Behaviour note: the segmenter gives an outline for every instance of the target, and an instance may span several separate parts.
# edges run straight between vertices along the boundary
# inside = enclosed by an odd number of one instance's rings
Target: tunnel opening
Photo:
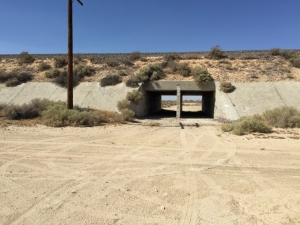
[[[171,93],[165,94],[167,93],[147,92],[151,100],[151,113],[148,114],[149,117],[162,118],[176,118],[177,116],[178,108],[180,108],[181,113],[179,118],[213,118],[213,112],[207,107],[212,107],[214,105],[213,92],[209,94],[207,93],[195,93],[195,92],[191,94],[187,93],[182,93],[182,101],[178,101],[178,97],[175,93]],[[206,103],[203,107],[203,102]]]
[[[215,86],[213,82],[205,85],[198,85],[191,81],[152,81],[144,84],[143,89],[145,96],[144,103],[141,114],[149,118],[149,117],[162,118],[166,117],[183,118],[214,118],[215,98]]]

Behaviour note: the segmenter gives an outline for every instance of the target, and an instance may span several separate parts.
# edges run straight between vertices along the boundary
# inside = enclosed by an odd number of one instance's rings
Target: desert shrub
[[[18,73],[17,74],[17,79],[21,82],[19,83],[24,83],[28,81],[31,81],[33,78],[33,74],[31,72],[27,72],[26,71]]]
[[[11,73],[8,73],[2,70],[0,70],[0,83],[4,83],[8,80],[11,79]]]
[[[58,127],[65,126],[69,124],[69,122],[68,120],[71,115],[73,115],[79,111],[75,110],[68,110],[65,105],[61,104],[56,104],[52,106],[47,108],[46,110],[42,112],[42,120],[45,125],[49,126]]]
[[[270,51],[271,55],[276,56],[281,55],[281,49],[279,48],[272,48]]]
[[[282,107],[276,108],[272,110],[268,110],[263,113],[263,116],[267,123],[272,126],[282,128],[292,127],[290,126],[297,123],[297,119],[300,115],[300,113],[297,109],[293,107],[289,107],[285,106],[286,107]]]
[[[186,77],[190,76],[191,72],[191,68],[189,67],[187,63],[180,63],[178,64],[177,64],[176,68],[176,72],[185,77]]]
[[[17,60],[20,65],[25,64],[29,64],[34,62],[35,60],[33,56],[32,56],[27,52],[21,52],[23,53],[19,53],[21,54],[19,55]]]
[[[289,60],[295,57],[296,55],[295,51],[287,50],[281,50],[281,54],[280,55],[287,60]]]
[[[240,58],[242,60],[250,60],[257,59],[260,57],[254,53],[245,53],[241,55]]]
[[[48,70],[52,67],[50,65],[44,62],[41,62],[38,66],[38,71],[43,71]]]
[[[77,59],[75,57],[73,60],[73,64],[76,65],[77,65],[81,62]]]
[[[117,107],[119,111],[120,111],[124,109],[128,109],[130,105],[130,101],[126,99],[120,101],[118,101],[117,106]]]
[[[15,78],[10,79],[5,82],[5,85],[8,87],[14,87],[20,85],[21,83],[18,79],[14,77]]]
[[[25,83],[33,79],[33,74],[30,72],[25,71],[23,72],[19,72],[16,70],[14,70],[8,73],[3,72],[0,76],[0,82],[5,82],[5,85],[9,87],[13,87],[18,85],[22,83]]]
[[[57,68],[61,68],[67,65],[68,64],[68,60],[66,56],[55,56],[54,59],[54,67]]]
[[[12,120],[30,119],[38,117],[45,108],[51,104],[53,103],[50,101],[40,100],[34,99],[36,100],[33,100],[29,103],[21,105],[11,105],[4,108],[4,116],[9,119]]]
[[[47,71],[45,72],[45,76],[48,78],[55,78],[59,76],[60,74],[60,70],[56,69],[51,69],[53,70]]]
[[[133,103],[137,105],[142,99],[143,98],[143,94],[137,90],[133,90],[133,91],[127,93],[126,99]]]
[[[231,132],[236,135],[243,135],[255,132],[262,133],[271,133],[272,131],[271,127],[264,123],[264,121],[258,116],[255,116],[251,117],[245,117],[240,119],[240,120],[233,122],[229,124],[225,124],[221,127],[224,132]]]
[[[198,54],[196,53],[186,53],[188,54],[184,54],[182,57],[182,59],[187,59],[185,60],[192,59],[198,59],[202,57]]]
[[[135,76],[130,76],[130,77],[126,82],[126,86],[129,87],[134,88],[139,86],[139,84],[140,80]]]
[[[68,75],[66,71],[60,71],[60,74],[52,80],[52,82],[61,87],[62,87],[66,88],[68,84],[67,77],[68,79]],[[79,80],[80,80],[76,73],[74,73],[73,76],[73,87],[77,86],[79,84]]]
[[[294,128],[298,127],[296,128],[300,128],[300,113],[299,115],[295,115],[289,118],[288,123],[288,127]]]
[[[294,58],[290,60],[291,63],[293,67],[300,68],[300,57],[296,57],[298,58]]]
[[[227,58],[227,56],[223,50],[217,45],[217,46],[212,47],[210,52],[208,53],[207,57],[211,59],[218,59]]]
[[[97,111],[85,111],[79,112],[77,110],[77,113],[71,114],[69,118],[68,119],[69,124],[67,125],[76,126],[80,126],[84,125],[85,126],[95,126],[99,125],[104,121],[101,113]]]
[[[74,69],[74,74],[76,74],[80,79],[86,76],[91,76],[95,74],[95,68],[91,66],[85,65],[81,65],[83,64],[76,66]]]
[[[86,58],[93,64],[97,64],[101,63],[101,61],[99,57],[95,55],[90,55]]]
[[[179,53],[168,53],[170,54],[166,54],[164,57],[164,60],[168,62],[169,61],[173,61],[181,59],[181,57]]]
[[[120,65],[118,61],[116,59],[112,58],[107,58],[106,57],[105,62],[109,67],[116,67]]]
[[[141,59],[142,57],[141,53],[138,51],[134,51],[136,52],[132,52],[129,57],[129,58],[131,61],[135,61]]]
[[[107,76],[101,79],[100,83],[101,87],[110,86],[112,86],[118,84],[122,82],[122,77],[118,75],[107,75]]]
[[[231,82],[221,82],[220,86],[220,90],[225,93],[230,93],[234,91],[235,89],[235,88],[232,84]]]
[[[127,66],[131,67],[135,64],[133,63],[129,60],[123,60],[122,64],[123,63],[126,67]]]
[[[150,64],[140,69],[139,73],[137,74],[137,78],[142,81],[147,81],[158,80],[164,77],[165,75],[163,71],[161,66],[157,64]]]
[[[125,108],[127,109],[123,109],[119,112],[121,112],[121,116],[123,120],[128,121],[132,121],[134,118],[135,113],[131,109]]]
[[[75,60],[79,63],[83,61],[84,61],[83,56],[80,54],[74,54],[74,60],[72,61],[76,61]]]
[[[191,73],[194,78],[195,82],[200,85],[200,84],[204,84],[205,85],[209,83],[211,81],[213,81],[213,79],[209,73],[208,72],[206,68],[196,67],[192,69],[192,73]]]
[[[127,76],[127,73],[123,70],[118,70],[118,72],[117,72],[119,76]]]
[[[41,114],[41,112],[45,110],[46,108],[55,104],[58,104],[50,100],[46,99],[41,99],[37,98],[32,100],[31,100],[30,104]]]

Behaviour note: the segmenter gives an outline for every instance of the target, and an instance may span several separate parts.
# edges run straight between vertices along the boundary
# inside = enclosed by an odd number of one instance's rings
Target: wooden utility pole
[[[68,0],[68,78],[67,87],[68,91],[67,96],[67,109],[73,109],[73,11],[72,6],[73,0]],[[83,7],[83,3],[79,0],[77,0],[79,4],[81,4]]]

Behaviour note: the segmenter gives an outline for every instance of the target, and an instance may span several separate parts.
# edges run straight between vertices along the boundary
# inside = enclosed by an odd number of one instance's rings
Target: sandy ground
[[[279,131],[268,135],[249,135],[240,137],[221,132],[219,127],[204,126],[181,129],[177,127],[155,127],[135,125],[118,125],[89,128],[51,128],[42,126],[30,127],[20,127],[12,126],[0,129],[0,224],[162,224],[166,225],[187,224],[300,224],[300,130]]]

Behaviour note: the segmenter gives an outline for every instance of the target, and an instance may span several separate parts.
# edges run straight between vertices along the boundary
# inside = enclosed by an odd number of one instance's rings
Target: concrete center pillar
[[[182,106],[182,96],[181,92],[180,85],[177,85],[177,107],[176,114],[176,118],[181,118]]]

